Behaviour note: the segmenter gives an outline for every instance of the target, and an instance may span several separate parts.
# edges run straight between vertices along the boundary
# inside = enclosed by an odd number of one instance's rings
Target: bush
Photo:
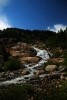
[[[12,58],[10,59],[4,63],[3,69],[4,71],[11,70],[15,70],[19,69],[21,65],[20,66],[20,61],[18,59]]]
[[[0,46],[0,55],[3,56],[3,60],[6,61],[7,61],[10,55],[10,54],[11,53],[7,52],[6,47],[2,46]]]

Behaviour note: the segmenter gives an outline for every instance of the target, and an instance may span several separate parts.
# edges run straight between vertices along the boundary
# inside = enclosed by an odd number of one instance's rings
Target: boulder
[[[26,69],[25,69],[22,71],[22,75],[28,75],[29,73],[30,72]]]
[[[50,61],[58,63],[62,63],[64,60],[64,58],[53,58],[51,59],[50,60]]]
[[[66,78],[62,75],[60,75],[60,79],[63,80]]]
[[[37,53],[35,49],[31,47],[29,51],[29,52],[31,56],[36,56]]]
[[[53,74],[49,74],[48,78],[53,79],[60,79],[60,73],[51,73]]]
[[[48,65],[45,69],[45,71],[50,72],[54,71],[58,68],[57,67],[56,65]]]
[[[34,74],[39,75],[46,73],[45,72],[45,71],[41,69],[42,70],[36,70],[38,71]]]
[[[18,58],[25,57],[29,57],[31,55],[28,53],[24,53],[16,52],[17,51],[13,52],[10,54],[14,57],[20,57]]]
[[[38,75],[34,75],[30,77],[30,81],[34,80],[38,80],[39,78],[39,76]]]
[[[41,58],[36,56],[34,57],[23,57],[20,59],[21,63],[38,63],[39,62]]]
[[[12,47],[11,46],[10,53],[11,55],[15,57],[23,57],[36,56],[37,52],[34,48],[25,43],[18,43],[18,44]]]

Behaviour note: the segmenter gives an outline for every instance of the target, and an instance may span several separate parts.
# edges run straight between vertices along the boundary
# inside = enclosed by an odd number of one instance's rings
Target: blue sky
[[[32,29],[30,30],[37,29],[43,30],[47,29],[52,30],[57,32],[61,27],[64,30],[67,26],[67,0],[0,0],[0,29],[4,30],[2,29],[9,27],[14,27],[26,29]]]

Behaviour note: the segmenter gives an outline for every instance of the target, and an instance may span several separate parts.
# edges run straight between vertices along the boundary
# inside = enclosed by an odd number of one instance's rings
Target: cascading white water
[[[20,77],[18,77],[14,79],[12,79],[8,81],[1,82],[0,84],[6,84],[4,85],[9,84],[15,83],[14,84],[18,83],[23,82],[25,81],[25,77],[27,77],[29,80],[34,74],[33,73],[37,71],[36,68],[42,66],[49,58],[49,56],[46,50],[41,50],[37,48],[33,47],[37,52],[37,56],[41,57],[42,58],[37,64],[33,65],[32,66],[32,63],[30,68],[30,64],[25,64],[26,68],[26,69],[30,71],[30,74],[28,75],[23,75]]]

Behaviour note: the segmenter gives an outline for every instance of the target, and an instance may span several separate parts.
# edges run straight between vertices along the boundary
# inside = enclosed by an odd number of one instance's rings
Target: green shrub
[[[7,52],[6,47],[2,46],[0,46],[0,55],[3,56],[3,60],[6,61],[7,61],[10,55],[10,54],[11,53]]]
[[[10,59],[4,63],[3,69],[4,71],[11,70],[15,70],[19,69],[21,65],[20,66],[20,61],[18,59],[12,58]]]

